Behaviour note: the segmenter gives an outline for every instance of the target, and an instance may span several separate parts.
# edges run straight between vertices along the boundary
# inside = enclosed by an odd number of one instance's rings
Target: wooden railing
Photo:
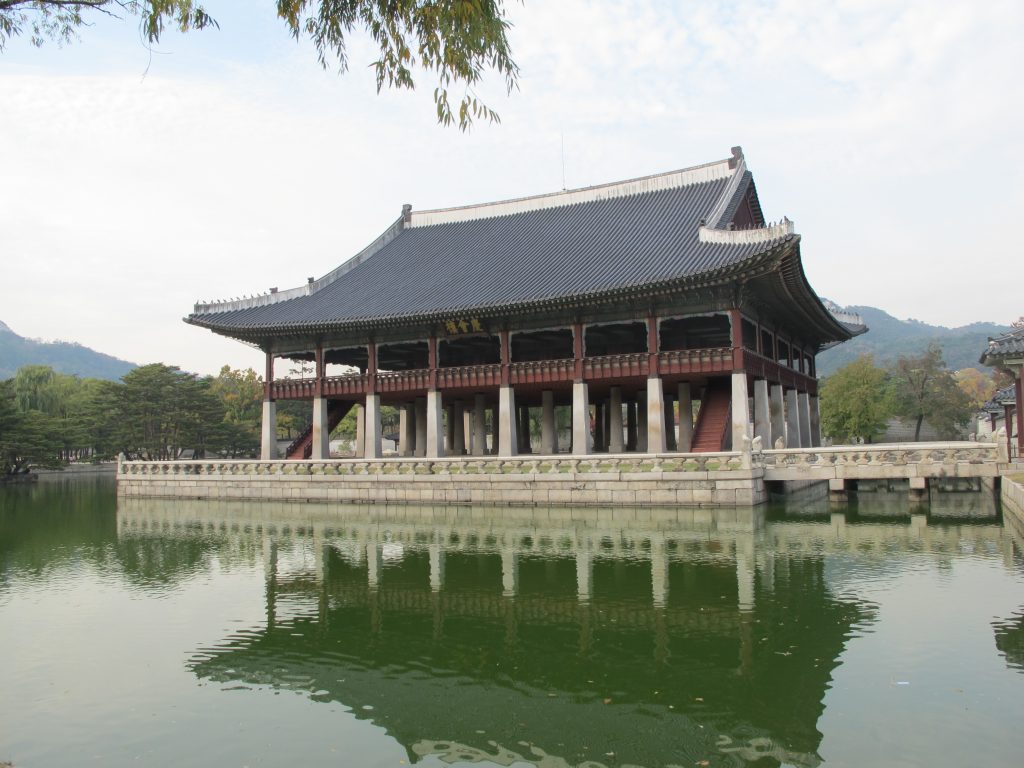
[[[661,351],[657,354],[660,375],[727,374],[735,369],[734,359],[739,356],[746,371],[755,377],[814,394],[818,391],[815,378],[783,366],[750,350],[737,351],[729,347]],[[649,373],[649,353],[643,352],[587,357],[582,360],[583,380],[596,381],[647,377]],[[571,383],[575,377],[576,360],[564,359],[514,362],[509,365],[509,380],[512,385],[519,385]],[[501,367],[498,363],[438,368],[435,372],[436,386],[441,389],[480,389],[498,387],[501,382]],[[431,385],[431,369],[380,372],[376,373],[377,391],[383,393],[425,392]],[[323,395],[333,397],[362,397],[368,390],[368,376],[365,372],[324,378]],[[315,379],[298,380],[283,379],[273,382],[272,395],[275,399],[307,399],[315,396]]]

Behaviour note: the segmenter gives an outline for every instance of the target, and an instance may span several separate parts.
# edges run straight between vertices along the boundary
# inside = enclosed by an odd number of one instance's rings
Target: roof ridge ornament
[[[761,228],[743,229],[718,229],[703,223],[699,226],[698,235],[700,242],[733,245],[763,244],[784,238],[795,233],[794,223],[786,217],[778,222]]]

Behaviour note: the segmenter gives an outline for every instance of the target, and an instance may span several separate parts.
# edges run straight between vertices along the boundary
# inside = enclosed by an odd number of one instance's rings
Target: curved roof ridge
[[[732,157],[692,167],[614,182],[537,195],[471,205],[411,212],[406,224],[407,229],[504,216],[577,204],[696,185],[733,177],[742,177],[745,166],[741,149],[735,146]],[[722,197],[730,199],[734,190],[730,187]]]

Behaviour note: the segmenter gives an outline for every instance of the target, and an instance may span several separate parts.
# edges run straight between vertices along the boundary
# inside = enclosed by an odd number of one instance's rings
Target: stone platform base
[[[227,461],[123,462],[118,471],[118,495],[125,497],[212,499],[258,499],[328,503],[505,506],[647,506],[751,507],[768,501],[761,467],[750,467],[740,453],[639,456],[544,457],[306,461]]]

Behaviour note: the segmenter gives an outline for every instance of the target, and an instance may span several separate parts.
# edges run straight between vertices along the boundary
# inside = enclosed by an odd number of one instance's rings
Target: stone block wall
[[[762,469],[745,467],[740,454],[708,454],[697,461],[680,456],[553,458],[406,460],[402,459],[264,462],[124,462],[118,474],[118,494],[125,497],[273,500],[328,503],[505,506],[660,506],[731,507],[756,506],[767,501]]]

